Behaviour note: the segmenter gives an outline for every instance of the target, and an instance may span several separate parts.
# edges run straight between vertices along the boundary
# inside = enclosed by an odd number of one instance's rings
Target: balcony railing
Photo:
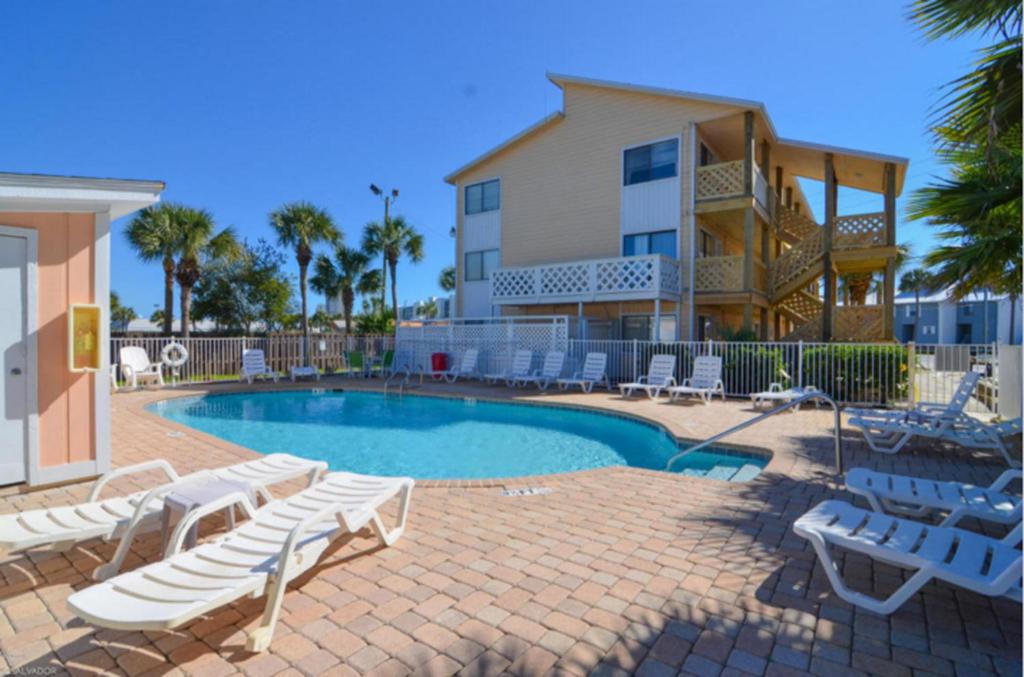
[[[696,197],[697,201],[729,198],[742,196],[746,194],[746,188],[744,178],[744,160],[736,160],[697,167],[696,176],[697,192]],[[751,186],[754,195],[761,204],[767,208],[768,204],[768,183],[757,167],[753,165]]]
[[[694,281],[694,290],[699,293],[722,292],[744,292],[743,266],[745,257],[741,255],[731,255],[699,258],[695,260]],[[759,260],[755,258],[752,285],[755,290],[763,292],[767,291],[767,267]]]
[[[516,268],[500,268],[491,274],[491,303],[496,304],[532,304],[643,300],[677,300],[681,292],[681,282],[678,262],[660,255],[648,255],[567,262]]]

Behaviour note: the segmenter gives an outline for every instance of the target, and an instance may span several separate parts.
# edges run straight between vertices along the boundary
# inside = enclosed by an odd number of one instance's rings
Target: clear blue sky
[[[973,41],[925,43],[905,18],[905,5],[889,0],[846,2],[600,2],[442,2],[412,3],[272,2],[65,2],[5,3],[0,9],[0,140],[0,170],[165,180],[165,198],[210,209],[220,225],[234,225],[246,238],[270,237],[266,214],[285,201],[307,199],[328,208],[352,245],[358,243],[363,224],[381,216],[382,205],[366,188],[372,182],[402,190],[397,209],[426,236],[426,259],[420,264],[399,266],[400,302],[439,293],[436,274],[453,258],[454,193],[442,176],[560,106],[560,92],[544,78],[547,71],[763,100],[783,136],[910,157],[907,192],[938,172],[925,124],[941,85],[968,69]],[[115,224],[113,288],[144,317],[161,301],[159,268],[137,262],[124,242],[124,221]],[[928,228],[901,223],[898,239],[915,243],[916,255],[928,249]],[[872,211],[870,199],[840,197],[840,211]]]

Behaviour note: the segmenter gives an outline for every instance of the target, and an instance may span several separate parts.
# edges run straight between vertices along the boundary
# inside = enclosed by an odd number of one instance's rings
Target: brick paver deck
[[[0,559],[0,672],[227,675],[372,674],[380,675],[599,674],[603,675],[878,674],[892,675],[1021,674],[1021,606],[933,583],[889,618],[857,610],[833,595],[807,544],[790,531],[792,520],[823,498],[847,495],[835,488],[829,412],[811,410],[777,416],[736,436],[733,443],[771,449],[774,458],[756,481],[734,485],[624,467],[506,482],[422,483],[414,491],[409,530],[392,549],[379,550],[367,532],[332,550],[320,565],[290,587],[272,647],[262,655],[246,653],[243,639],[262,611],[264,599],[242,601],[172,632],[121,632],[94,628],[74,616],[65,604],[68,594],[89,584],[92,570],[111,556],[115,545],[92,541],[68,551]],[[144,403],[193,390],[116,394],[113,415],[115,466],[163,456],[183,472],[252,458],[255,453],[160,419],[142,410]],[[517,397],[624,411],[658,421],[679,437],[701,439],[754,415],[747,402],[671,405],[639,400],[624,402],[611,394],[540,396],[459,384],[427,386],[424,391],[498,398]],[[844,463],[922,475],[988,482],[1003,469],[994,458],[948,450],[919,448],[893,457],[871,454],[852,431],[846,431]],[[885,595],[903,580],[899,570],[853,555],[845,557],[844,574],[862,589]],[[0,490],[0,513],[82,499],[87,483],[40,491]],[[126,569],[158,557],[158,537],[137,540]],[[513,498],[501,496],[500,486],[550,486],[551,494]],[[344,381],[344,387],[378,387],[373,383]]]

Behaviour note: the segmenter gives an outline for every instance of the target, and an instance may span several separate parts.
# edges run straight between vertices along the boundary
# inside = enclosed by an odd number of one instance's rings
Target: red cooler
[[[431,368],[434,373],[437,373],[446,371],[448,367],[447,354],[442,352],[431,353]]]

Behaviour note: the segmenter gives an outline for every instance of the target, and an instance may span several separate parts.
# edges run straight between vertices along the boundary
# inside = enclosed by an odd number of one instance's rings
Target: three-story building
[[[762,339],[871,340],[892,339],[895,272],[895,200],[900,193],[908,162],[902,158],[779,138],[763,103],[551,74],[548,78],[563,91],[563,108],[444,178],[457,188],[456,220],[457,280],[455,316],[467,318],[501,315],[572,315],[587,319],[591,336],[664,340],[709,338],[744,328]],[[880,274],[884,281],[880,305],[836,306],[837,275]],[[839,185],[881,194],[882,211],[839,216],[837,201]],[[820,180],[825,193],[823,219],[816,221],[796,177]]]

